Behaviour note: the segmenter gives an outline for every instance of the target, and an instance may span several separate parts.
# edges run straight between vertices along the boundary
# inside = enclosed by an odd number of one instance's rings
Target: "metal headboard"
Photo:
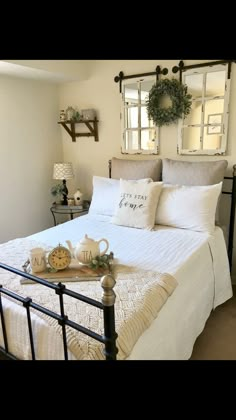
[[[232,191],[222,191],[223,194],[231,195],[231,200],[230,219],[229,227],[228,246],[228,256],[229,260],[230,270],[232,270],[232,266],[233,248],[234,234],[235,214],[236,194],[236,165],[233,165],[233,173],[231,177],[225,176],[224,179],[230,180],[232,181],[231,190]]]

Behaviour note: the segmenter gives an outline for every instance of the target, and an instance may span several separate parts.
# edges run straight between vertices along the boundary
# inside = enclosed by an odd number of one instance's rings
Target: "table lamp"
[[[60,180],[64,181],[63,182],[62,190],[63,200],[62,204],[64,205],[68,205],[68,201],[67,197],[68,193],[68,189],[66,185],[66,180],[69,179],[73,178],[74,174],[73,173],[72,163],[54,163],[53,174],[53,179]]]

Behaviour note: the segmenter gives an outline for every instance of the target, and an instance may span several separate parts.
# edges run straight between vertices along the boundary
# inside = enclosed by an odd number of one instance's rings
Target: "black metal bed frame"
[[[5,288],[0,285],[0,313],[4,344],[4,348],[0,345],[0,352],[5,359],[18,360],[15,356],[9,352],[6,326],[5,323],[4,313],[1,296],[2,294],[10,297],[21,303],[26,310],[27,320],[32,359],[35,360],[35,352],[32,327],[30,307],[57,320],[62,329],[62,335],[64,351],[64,359],[68,361],[68,353],[66,333],[66,325],[97,340],[105,345],[104,353],[106,360],[115,360],[118,350],[116,346],[116,341],[117,335],[115,331],[115,319],[114,312],[115,294],[113,290],[115,285],[115,281],[111,274],[105,275],[101,278],[101,287],[103,288],[102,297],[102,302],[97,301],[68,289],[61,282],[56,285],[45,280],[1,263],[0,267],[6,270],[28,279],[32,280],[54,290],[59,297],[60,311],[60,315],[34,302],[28,297],[23,297]],[[64,312],[64,306],[63,295],[67,295],[78,300],[103,310],[104,328],[104,335],[100,335],[69,319]]]
[[[59,314],[33,302],[31,298],[21,296],[0,285],[0,313],[3,337],[4,347],[0,346],[0,353],[5,359],[14,360],[18,359],[9,351],[7,333],[1,295],[5,295],[21,303],[26,310],[27,320],[32,359],[35,360],[35,354],[30,307],[57,320],[62,329],[62,335],[64,351],[64,359],[68,361],[68,353],[66,331],[66,325],[82,333],[87,335],[104,344],[104,352],[106,360],[115,360],[118,352],[116,345],[117,334],[115,330],[115,317],[114,313],[115,295],[113,289],[115,285],[115,281],[111,274],[101,277],[101,286],[103,289],[101,302],[95,300],[75,292],[69,289],[62,283],[54,284],[40,278],[4,264],[0,262],[0,268],[14,273],[20,276],[34,281],[46,287],[53,289],[59,298],[60,314]],[[68,318],[64,311],[64,306],[63,295],[67,295],[78,300],[103,310],[104,326],[104,335],[100,335],[79,324],[76,323]],[[230,269],[232,271],[233,244],[235,216],[236,192],[236,164],[233,167],[233,175],[223,178],[232,181],[231,191],[222,191],[223,194],[231,195],[230,221],[229,226],[228,249],[228,254]],[[111,179],[111,160],[109,160],[109,176]]]

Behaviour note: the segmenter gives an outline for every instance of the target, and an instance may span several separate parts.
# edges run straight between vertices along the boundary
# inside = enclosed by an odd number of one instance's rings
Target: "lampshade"
[[[54,163],[53,175],[53,179],[62,180],[70,179],[74,177],[72,163]]]

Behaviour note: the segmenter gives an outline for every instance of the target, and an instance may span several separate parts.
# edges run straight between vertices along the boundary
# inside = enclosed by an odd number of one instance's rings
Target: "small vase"
[[[68,121],[71,121],[73,118],[75,112],[74,108],[70,106],[70,108],[69,106],[66,110],[66,116]]]

